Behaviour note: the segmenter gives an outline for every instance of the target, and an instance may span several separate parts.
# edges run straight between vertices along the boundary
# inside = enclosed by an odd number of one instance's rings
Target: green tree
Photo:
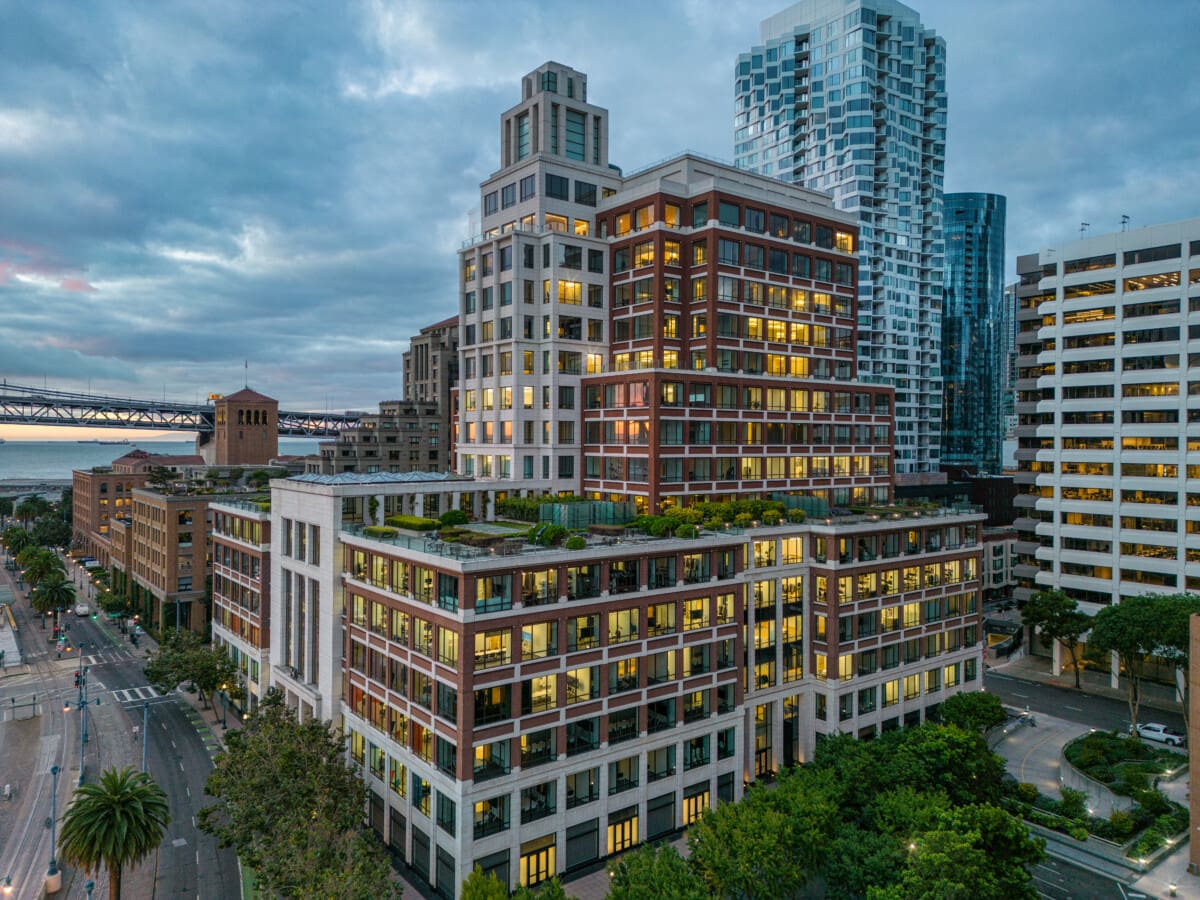
[[[61,860],[91,873],[97,873],[102,866],[109,874],[109,897],[120,900],[123,868],[144,859],[161,843],[170,819],[167,797],[163,789],[145,774],[128,767],[106,770],[98,781],[85,784],[76,789],[73,800],[65,812],[59,838]]]
[[[1177,692],[1185,725],[1184,732],[1188,732],[1190,697],[1190,639],[1191,617],[1200,613],[1200,594],[1176,594],[1163,596],[1160,600],[1162,615],[1162,640],[1158,653],[1174,661],[1177,669],[1181,670],[1183,689]]]
[[[657,845],[646,844],[622,856],[611,869],[611,883],[607,897],[611,900],[654,900],[659,897],[668,900],[704,900],[709,896],[702,881],[675,848],[669,844]]]
[[[1107,654],[1115,652],[1126,677],[1126,694],[1133,737],[1137,738],[1137,726],[1146,658],[1161,646],[1165,636],[1163,618],[1169,606],[1161,596],[1131,596],[1101,609],[1094,618],[1088,649],[1091,654]]]
[[[238,677],[237,667],[224,648],[203,643],[200,636],[191,631],[168,629],[164,633],[157,652],[150,657],[145,668],[146,677],[154,687],[165,694],[185,681],[195,684],[204,709],[209,708],[209,698],[223,684],[234,684]]]
[[[501,883],[493,872],[485,876],[480,866],[476,865],[470,875],[464,880],[461,893],[461,900],[509,900],[510,893],[507,885]]]
[[[557,876],[552,876],[549,880],[541,882],[534,888],[523,886],[519,887],[512,895],[513,900],[576,900],[567,896]]]
[[[782,775],[775,789],[752,788],[739,804],[723,804],[708,810],[689,830],[690,861],[710,892],[716,895],[744,898],[774,898],[796,893],[821,866],[826,841],[839,820],[840,812],[832,774],[808,769]]]
[[[62,609],[68,609],[74,604],[76,593],[74,585],[60,572],[52,572],[34,586],[30,595],[31,606],[43,615]]]
[[[1062,643],[1070,655],[1072,668],[1074,672],[1076,689],[1081,689],[1078,650],[1081,637],[1092,626],[1092,619],[1078,609],[1078,602],[1058,589],[1035,592],[1022,609],[1022,624],[1040,633],[1043,646],[1050,648],[1055,641]]]
[[[65,567],[60,558],[53,552],[31,544],[18,554],[17,563],[22,566],[26,580],[34,587],[52,573],[57,573],[65,576]]]
[[[14,515],[21,520],[23,525],[27,528],[30,522],[49,512],[51,508],[49,501],[39,495],[31,495],[22,499],[16,506],[14,510]]]
[[[31,533],[19,525],[12,525],[4,530],[3,539],[6,550],[15,558],[28,546],[35,543],[35,539]]]
[[[71,544],[72,528],[70,521],[64,521],[56,512],[37,518],[32,527],[32,533],[36,541],[42,546],[60,548],[66,548]]]
[[[1007,721],[1007,716],[998,697],[984,691],[959,692],[947,699],[941,706],[942,719],[946,724],[955,726],[972,733],[984,734],[990,729]]]
[[[399,887],[392,881],[385,852],[373,833],[362,828],[367,788],[359,775],[345,763],[346,737],[329,723],[313,719],[299,722],[294,711],[287,709],[278,693],[270,691],[243,729],[227,732],[227,750],[217,756],[205,790],[217,802],[202,809],[197,817],[200,829],[217,837],[222,846],[233,847],[242,861],[254,869],[265,896],[333,896],[370,900],[400,897]]]

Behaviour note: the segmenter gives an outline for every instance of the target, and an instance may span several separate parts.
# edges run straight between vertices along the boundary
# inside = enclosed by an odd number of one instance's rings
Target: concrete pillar
[[[413,496],[414,506],[413,515],[420,517],[424,516],[425,499],[424,495],[419,493]]]
[[[1120,670],[1119,655],[1115,650],[1110,653],[1110,687],[1113,689],[1119,689]]]
[[[451,494],[451,508],[457,510],[461,509],[461,505],[462,491],[456,491]]]
[[[1052,676],[1058,676],[1062,670],[1062,643],[1056,640],[1052,642],[1051,672]]]

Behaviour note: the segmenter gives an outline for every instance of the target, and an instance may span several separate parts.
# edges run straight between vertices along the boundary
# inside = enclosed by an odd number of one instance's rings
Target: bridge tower
[[[278,454],[278,401],[245,387],[229,396],[215,398],[214,403],[214,433],[210,436],[200,435],[197,440],[197,449],[208,465],[223,466],[265,465]]]

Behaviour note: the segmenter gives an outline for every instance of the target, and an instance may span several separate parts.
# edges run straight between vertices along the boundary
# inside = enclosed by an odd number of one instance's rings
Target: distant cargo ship
[[[88,440],[80,440],[76,443],[83,444],[114,445],[128,445],[131,443],[128,439],[114,440],[103,440],[92,439]]]

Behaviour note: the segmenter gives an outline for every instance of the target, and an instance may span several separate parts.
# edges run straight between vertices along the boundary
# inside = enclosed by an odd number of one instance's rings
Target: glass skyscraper
[[[1005,310],[1004,269],[1006,197],[985,193],[948,193],[944,195],[945,264],[941,362],[944,391],[943,412],[942,464],[947,467],[964,467],[983,474],[1001,473],[1006,412],[1009,408],[1009,354],[1012,347],[1012,313]]]
[[[941,454],[942,379],[940,355],[943,276],[942,203],[946,124],[945,41],[921,23],[919,13],[893,0],[804,0],[761,22],[760,44],[738,57],[735,69],[735,165],[832,194],[836,208],[856,213],[861,225],[857,320],[859,376],[864,380],[893,385],[896,391],[896,474],[900,476],[938,472]]]

